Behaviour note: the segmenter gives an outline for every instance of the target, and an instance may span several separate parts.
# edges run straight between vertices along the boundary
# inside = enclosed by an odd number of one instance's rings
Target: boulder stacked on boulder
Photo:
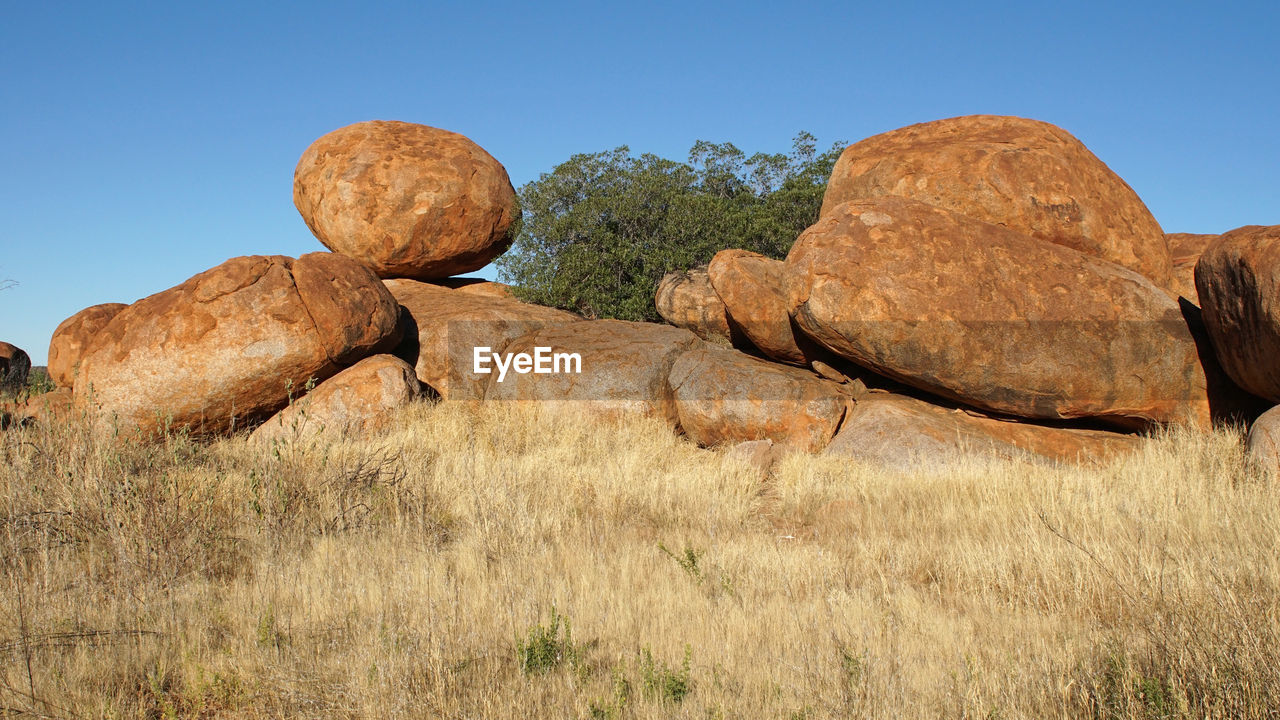
[[[294,174],[294,203],[308,226],[326,247],[366,264],[382,278],[407,277],[426,281],[481,269],[508,248],[517,211],[515,193],[504,167],[483,149],[462,135],[428,126],[401,122],[369,121],[338,129],[316,140],[301,157]]]
[[[820,215],[782,261],[731,248],[716,255],[705,270],[671,273],[659,285],[654,306],[670,325],[598,320],[518,301],[505,285],[452,275],[482,267],[508,247],[518,207],[507,173],[493,157],[461,135],[420,125],[376,121],[347,126],[318,139],[302,156],[295,173],[294,200],[307,225],[332,253],[236,258],[131,306],[95,305],[62,323],[51,344],[51,370],[76,406],[150,433],[168,427],[211,436],[263,421],[258,439],[369,432],[426,388],[444,400],[557,404],[602,414],[643,413],[660,419],[702,445],[748,448],[765,472],[783,451],[826,452],[895,467],[976,454],[1033,462],[1094,462],[1131,449],[1141,440],[1128,432],[1182,421],[1203,427],[1254,399],[1235,386],[1280,403],[1280,235],[1275,228],[1244,228],[1219,236],[1166,236],[1134,191],[1070,134],[1045,122],[976,115],[911,126],[852,144],[835,166]],[[1273,454],[1269,424],[1254,428],[1255,455]],[[1185,272],[1195,266],[1194,290]]]

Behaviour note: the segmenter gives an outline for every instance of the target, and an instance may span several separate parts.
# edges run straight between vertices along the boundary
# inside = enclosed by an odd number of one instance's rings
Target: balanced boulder
[[[1161,227],[1135,192],[1076,138],[1052,124],[1016,117],[975,115],[917,124],[872,137],[848,147],[837,161],[826,189],[822,211],[824,216],[845,202],[891,195],[911,198],[1131,268],[1165,289],[1171,284],[1171,261]]]
[[[48,353],[48,373],[57,387],[72,388],[79,369],[81,357],[99,331],[109,323],[112,318],[128,305],[118,303],[106,303],[88,307],[76,313],[59,324],[52,335]]]
[[[1224,234],[1206,248],[1195,268],[1195,281],[1203,313],[1204,324],[1224,370],[1243,389],[1274,402],[1280,402],[1280,226],[1246,226]]]
[[[116,417],[126,430],[136,425],[144,436],[163,428],[185,429],[196,435],[225,434],[240,424],[262,420],[284,407],[311,380],[321,381],[365,357],[392,348],[398,340],[398,306],[388,290],[368,268],[340,255],[316,252],[296,259],[282,256],[237,256],[179,285],[143,299],[120,311],[95,337],[83,357],[74,390],[75,405]]]
[[[509,345],[505,354],[509,369],[504,373],[491,362],[485,400],[532,401],[609,415],[624,414],[643,414],[662,418],[675,427],[678,421],[678,413],[669,380],[670,369],[680,355],[703,342],[690,331],[659,324],[611,320],[593,320],[545,328],[518,339]],[[539,370],[539,357],[545,359],[546,373]]]
[[[513,239],[512,225],[518,214],[515,192],[503,165],[468,138],[450,131],[404,122],[370,121],[339,128],[315,141],[303,154],[294,173],[294,203],[310,229],[327,248],[365,263],[381,277],[442,278],[479,269],[506,250]]]
[[[31,364],[28,354],[20,348],[10,343],[0,341],[0,391],[16,392],[26,386]]]
[[[704,447],[751,440],[769,440],[776,444],[807,452],[817,452],[830,441],[852,401],[834,383],[821,379],[808,371],[776,364],[749,356],[735,350],[705,344],[681,355],[673,365],[670,377],[680,424],[687,435]]]
[[[765,355],[777,361],[803,366],[822,355],[812,341],[802,335],[795,334],[790,318],[786,285],[786,263],[746,250],[728,249],[716,253],[707,270],[710,283],[728,316],[730,325],[748,339],[752,345]]]
[[[713,288],[706,268],[696,268],[691,270],[668,273],[660,282],[655,293],[655,306],[660,316],[673,326],[689,330],[702,339],[727,345],[733,342],[725,305]]]
[[[793,316],[802,331],[842,357],[911,386],[987,410],[1028,418],[1060,419],[1097,417],[1128,427],[1187,420],[1206,426],[1209,421],[1206,381],[1195,344],[1177,302],[1143,276],[1118,265],[937,207],[894,196],[849,203],[831,210],[796,241],[787,260]]]
[[[252,433],[251,441],[264,441],[321,437],[335,438],[374,431],[383,428],[389,421],[393,412],[420,397],[420,386],[412,368],[400,358],[383,354],[366,358],[321,383],[304,396],[276,414]]]
[[[408,314],[410,323],[397,354],[413,364],[419,380],[432,388],[445,400],[481,399],[489,376],[474,372],[476,353],[501,353],[514,340],[543,328],[579,322],[583,319],[568,312],[526,303],[510,298],[472,293],[408,279],[384,280],[392,295]]]
[[[856,403],[825,452],[897,469],[907,469],[934,464],[943,464],[968,456],[983,456],[1034,462],[1061,462],[1077,464],[1092,464],[1135,449],[1140,441],[1137,436],[1102,431],[1049,427],[992,418],[972,411],[945,408],[907,396],[874,392]]]

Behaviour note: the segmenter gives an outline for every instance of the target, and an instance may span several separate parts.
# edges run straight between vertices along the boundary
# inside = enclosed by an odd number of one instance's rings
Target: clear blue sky
[[[21,346],[43,365],[51,332],[62,319],[93,303],[134,301],[239,254],[303,254],[320,248],[291,205],[292,172],[299,155],[317,137],[344,124],[371,119],[399,119],[450,129],[471,137],[504,163],[517,187],[576,153],[621,146],[683,160],[694,140],[732,141],[746,151],[785,151],[797,130],[809,130],[825,145],[837,139],[852,141],[911,123],[973,113],[1013,114],[1054,122],[1075,134],[1136,189],[1168,232],[1219,232],[1245,224],[1280,224],[1280,6],[1276,3],[1083,2],[665,3],[185,3],[38,3],[4,0],[0,23],[0,276],[20,283],[0,293],[0,338]]]

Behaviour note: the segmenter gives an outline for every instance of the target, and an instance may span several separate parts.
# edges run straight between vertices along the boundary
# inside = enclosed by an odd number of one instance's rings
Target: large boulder
[[[501,401],[529,401],[570,407],[606,415],[643,414],[664,419],[674,427],[678,422],[678,413],[669,379],[671,368],[680,355],[703,342],[690,331],[659,324],[610,320],[593,320],[546,328],[516,340],[507,347],[512,369],[503,376],[494,368],[487,385],[485,399]],[[522,354],[532,358],[543,347],[543,356],[553,358],[547,365],[556,371],[548,373],[531,372],[521,373],[515,369],[516,355]],[[567,357],[558,366],[553,357],[558,353],[578,356],[578,363]]]
[[[514,221],[518,214],[515,191],[503,166],[475,143],[458,133],[405,122],[369,121],[335,130],[315,141],[303,154],[294,173],[294,203],[310,229],[327,248],[365,263],[381,277],[442,278],[479,269],[510,247]]]
[[[1028,418],[1061,419],[1096,417],[1130,427],[1187,420],[1206,426],[1210,420],[1206,381],[1194,341],[1176,301],[1144,277],[1126,268],[938,207],[894,196],[845,204],[829,212],[797,240],[787,260],[794,319],[805,333],[841,356],[911,386],[990,411]]]
[[[895,195],[948,209],[1130,268],[1166,289],[1171,283],[1171,261],[1161,227],[1135,192],[1077,139],[1060,128],[1047,123],[1015,117],[975,115],[917,124],[872,137],[848,147],[838,159],[827,187],[822,210],[824,216],[847,201]]]
[[[1172,272],[1173,276],[1171,290],[1176,294],[1199,306],[1198,293],[1195,287],[1194,270],[1199,258],[1206,248],[1220,236],[1211,234],[1169,233],[1166,238],[1172,260]]]
[[[655,292],[655,306],[660,316],[673,326],[689,330],[702,339],[727,345],[734,341],[726,314],[726,307],[713,288],[706,268],[696,268],[691,270],[667,273],[660,282]]]
[[[1248,433],[1246,447],[1248,456],[1255,462],[1257,467],[1280,474],[1280,405],[1260,415],[1252,424]]]
[[[15,392],[25,387],[31,366],[30,358],[25,351],[11,343],[0,341],[0,391]]]
[[[832,437],[852,400],[834,383],[822,379],[807,371],[758,359],[734,350],[705,344],[681,355],[674,363],[670,376],[680,424],[687,435],[704,447],[751,440],[769,440],[776,444],[806,452],[815,452],[825,447]]]
[[[1206,248],[1195,268],[1195,281],[1203,313],[1204,324],[1224,370],[1243,389],[1274,402],[1280,402],[1280,226],[1247,226],[1226,233]]]
[[[321,381],[365,357],[391,348],[398,340],[398,306],[388,290],[368,268],[340,255],[316,252],[296,259],[280,256],[235,257],[179,285],[143,299],[120,311],[97,335],[83,357],[74,392],[75,405],[116,416],[126,429],[135,426],[145,435],[167,427],[189,430],[194,435],[224,434],[241,424],[262,420],[284,407],[311,380]]]
[[[74,314],[58,325],[52,336],[48,353],[48,372],[50,377],[57,386],[65,388],[73,388],[82,356],[98,332],[110,322],[127,305],[119,303],[106,303],[88,307]]]
[[[250,439],[256,442],[319,437],[336,438],[375,431],[386,426],[394,411],[419,398],[421,390],[413,369],[401,359],[383,354],[366,358],[321,383],[303,397],[277,413],[253,432]]]
[[[473,373],[476,349],[488,347],[490,352],[502,352],[511,341],[545,327],[580,322],[582,318],[568,312],[521,302],[514,299],[468,292],[407,279],[394,279],[383,281],[396,300],[408,314],[410,322],[397,354],[413,364],[419,380],[432,388],[445,400],[481,399],[489,375]]]
[[[714,292],[722,302],[731,326],[743,335],[763,354],[777,361],[804,366],[816,358],[826,356],[811,340],[794,332],[790,316],[786,285],[786,263],[753,252],[737,249],[727,249],[717,253],[708,266],[707,273]]]
[[[1137,436],[1102,431],[1051,427],[994,418],[973,411],[942,407],[910,397],[885,393],[873,393],[858,401],[846,417],[839,431],[824,452],[828,454],[844,456],[895,469],[908,469],[934,464],[945,464],[967,456],[1019,460],[1037,463],[1052,462],[1092,464],[1135,449],[1140,441]]]

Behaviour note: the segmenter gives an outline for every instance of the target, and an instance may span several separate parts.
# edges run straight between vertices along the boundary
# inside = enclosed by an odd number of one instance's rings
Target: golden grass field
[[[266,717],[309,718],[1251,718],[1280,717],[1280,489],[1246,464],[1238,433],[1167,433],[1135,455],[1103,468],[1075,469],[974,462],[915,474],[890,473],[838,459],[792,455],[769,477],[727,454],[704,450],[643,419],[610,424],[504,404],[481,406],[424,403],[401,414],[384,434],[327,445],[300,442],[259,448],[240,438],[202,445],[177,437],[151,447],[118,441],[77,424],[0,432],[0,716],[61,718]]]

